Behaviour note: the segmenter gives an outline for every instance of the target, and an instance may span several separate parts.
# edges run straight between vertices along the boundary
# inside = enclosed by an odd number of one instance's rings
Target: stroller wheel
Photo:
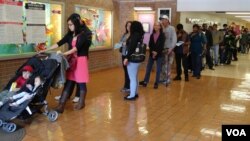
[[[10,133],[15,131],[16,129],[16,124],[12,123],[7,123],[7,124],[3,126],[3,130],[7,132],[11,132]]]
[[[58,112],[56,111],[51,111],[48,113],[48,117],[49,121],[53,122],[57,120],[58,116]]]

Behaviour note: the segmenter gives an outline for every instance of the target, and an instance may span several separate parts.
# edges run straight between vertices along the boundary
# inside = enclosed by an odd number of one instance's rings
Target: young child
[[[33,69],[30,65],[27,65],[25,66],[21,69],[22,73],[22,75],[17,78],[15,82],[12,83],[16,85],[13,89],[9,90],[11,91],[6,90],[1,92],[0,95],[0,107],[7,101],[9,97],[13,96],[15,93],[16,92],[24,85],[25,85],[26,82],[30,77],[32,75]]]
[[[18,77],[16,81],[15,80],[16,86],[16,87],[14,91],[18,91],[26,82],[32,74],[33,70],[33,68],[29,65],[27,65],[23,67],[22,70],[22,75]]]
[[[11,106],[16,106],[16,107],[18,106],[27,100],[31,99],[36,93],[37,91],[44,82],[44,78],[41,76],[37,76],[36,78],[35,76],[34,83],[34,87],[31,87],[33,86],[29,84],[25,86],[30,90],[30,93],[26,92],[22,92],[14,95],[15,96],[10,97],[10,100],[14,101],[15,99],[16,101],[9,104]]]

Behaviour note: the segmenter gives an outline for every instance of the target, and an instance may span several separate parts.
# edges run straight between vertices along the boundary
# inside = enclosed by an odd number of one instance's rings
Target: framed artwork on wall
[[[143,28],[145,33],[150,33],[150,24],[148,23],[142,23]]]
[[[78,5],[75,5],[75,12],[79,14],[83,20],[92,32],[93,33],[92,40],[92,44],[90,48],[90,50],[108,49],[112,48],[112,29],[113,25],[112,16],[112,12],[111,10],[107,10],[100,8],[91,7]]]
[[[10,24],[13,28],[6,28],[11,31],[9,33],[13,34],[12,30],[17,31],[21,33],[21,37],[16,39],[18,42],[21,38],[22,42],[18,43],[8,41],[7,43],[0,41],[0,60],[6,60],[15,58],[24,58],[32,56],[38,51],[43,50],[47,47],[51,46],[51,45],[56,43],[57,41],[61,39],[64,27],[63,28],[64,6],[64,2],[51,2],[48,0],[15,0],[12,4],[4,3],[3,7],[4,6],[11,7],[11,9],[18,9],[11,12],[16,13],[11,16],[8,15],[8,17],[13,19],[1,19],[0,22],[5,23],[5,20],[10,20]],[[11,20],[18,19],[18,15],[20,15],[21,21],[16,24],[11,24]],[[2,35],[0,32],[1,37],[8,37],[10,36]],[[6,0],[0,0],[0,4]],[[15,6],[14,3],[18,3]],[[14,19],[13,16],[17,16]],[[20,11],[18,10],[20,7]],[[21,25],[21,27],[18,26]],[[18,28],[18,30],[15,29]]]
[[[169,18],[169,22],[171,22],[171,8],[158,8],[158,21],[160,17],[160,16],[165,15],[167,15]]]

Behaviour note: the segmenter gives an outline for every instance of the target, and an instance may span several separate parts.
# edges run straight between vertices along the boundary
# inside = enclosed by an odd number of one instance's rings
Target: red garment
[[[75,53],[76,57],[76,62],[74,68],[75,69],[68,69],[66,73],[66,78],[69,80],[76,81],[74,82],[81,83],[88,83],[89,81],[89,75],[88,64],[88,60],[87,56],[77,56],[77,53]],[[75,47],[76,47],[76,40],[73,40],[72,42],[72,46]]]
[[[16,81],[17,85],[16,88],[20,88],[25,84],[27,79],[25,79],[21,76],[19,76]]]

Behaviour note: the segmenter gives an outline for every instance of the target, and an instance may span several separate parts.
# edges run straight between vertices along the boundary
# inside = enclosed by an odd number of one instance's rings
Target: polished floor
[[[73,111],[73,104],[70,99],[67,104],[66,111],[53,123],[49,122],[45,116],[41,115],[35,116],[31,124],[25,124],[26,132],[27,132],[24,141],[221,141],[221,124],[250,124],[250,70],[249,55],[239,55],[239,61],[229,66],[217,66],[215,71],[205,70],[200,80],[190,77],[190,82],[180,81],[174,81],[168,88],[161,84],[158,90],[153,89],[153,79],[151,76],[151,81],[147,88],[139,87],[139,99],[135,101],[123,101],[124,94],[119,92],[123,82],[123,76],[121,68],[112,69],[91,73],[91,81],[88,85],[88,92],[85,110],[77,111]],[[55,107],[58,103],[54,100],[54,96],[58,95],[60,91],[54,91],[48,95],[48,99],[50,107]],[[140,76],[141,80],[144,75],[144,69],[141,67]]]

